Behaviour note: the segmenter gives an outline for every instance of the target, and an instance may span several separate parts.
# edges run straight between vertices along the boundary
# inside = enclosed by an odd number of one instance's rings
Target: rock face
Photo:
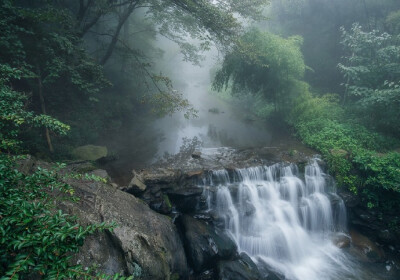
[[[203,270],[211,268],[215,266],[215,262],[219,260],[229,259],[236,255],[237,247],[233,240],[224,233],[215,229],[203,222],[195,219],[187,215],[184,215],[179,218],[178,222],[181,226],[184,232],[183,233],[184,242],[188,258],[196,272],[200,272]]]
[[[155,213],[144,203],[138,199],[107,184],[70,179],[68,183],[74,187],[76,193],[80,199],[79,203],[65,202],[60,206],[66,211],[77,216],[80,221],[88,223],[99,222],[116,222],[117,226],[113,232],[102,233],[95,237],[89,238],[84,245],[76,260],[85,266],[90,266],[97,263],[100,270],[110,273],[123,272],[130,274],[134,273],[136,263],[140,266],[143,274],[152,279],[169,279],[175,272],[183,278],[187,277],[188,269],[184,249],[175,226],[168,217]]]
[[[345,248],[349,248],[351,243],[351,237],[346,234],[342,233],[338,233],[333,237],[332,241],[337,247],[342,249]]]
[[[263,279],[256,265],[247,254],[241,253],[239,258],[235,260],[229,261],[220,261],[218,264],[218,279],[223,280],[229,280],[233,279],[238,280],[254,280]]]
[[[400,230],[389,227],[391,223],[398,218],[397,212],[391,215],[387,214],[383,215],[378,213],[375,211],[362,206],[360,199],[355,195],[349,192],[341,191],[338,193],[343,199],[348,211],[348,216],[349,226],[371,239],[384,245],[388,247],[393,247],[400,251]]]
[[[183,213],[190,213],[195,211],[198,206],[200,199],[201,196],[203,192],[203,189],[198,187],[187,187],[179,189],[174,189],[167,192],[169,197],[171,198],[171,200],[177,208],[177,209]]]
[[[139,174],[134,171],[133,172],[133,177],[126,190],[129,193],[136,195],[143,193],[147,188],[148,187],[144,184],[143,179],[140,174]]]
[[[353,230],[349,232],[352,240],[352,243],[354,248],[353,253],[358,256],[362,260],[368,262],[383,262],[385,259],[385,255],[382,249],[379,247],[373,242],[370,239],[356,231]]]

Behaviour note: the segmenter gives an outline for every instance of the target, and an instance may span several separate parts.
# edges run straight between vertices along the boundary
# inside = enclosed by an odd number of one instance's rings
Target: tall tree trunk
[[[107,62],[111,55],[118,41],[121,30],[124,24],[135,9],[138,2],[132,4],[128,7],[120,18],[118,24],[111,41],[104,56],[103,57],[100,61],[100,64],[103,65]]]
[[[39,97],[41,108],[42,114],[47,115],[46,112],[45,102],[43,94],[43,87],[41,73],[39,67],[37,67],[38,76],[37,81],[38,79],[38,89]],[[45,133],[48,146],[50,152],[53,153],[54,153],[54,149],[52,143],[49,130],[46,126],[45,128]]]

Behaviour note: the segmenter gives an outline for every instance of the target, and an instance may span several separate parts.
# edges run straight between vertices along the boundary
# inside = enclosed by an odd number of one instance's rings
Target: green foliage
[[[256,29],[252,29],[242,36],[232,51],[225,56],[222,69],[217,72],[213,84],[214,89],[220,91],[224,88],[230,88],[233,95],[240,95],[248,92],[262,97],[267,101],[272,102],[281,109],[285,108],[289,106],[292,98],[295,95],[303,77],[306,67],[304,63],[300,48],[302,43],[302,38],[297,36],[285,39],[274,34],[260,31]]]
[[[354,24],[351,30],[347,31],[342,27],[342,42],[347,53],[344,64],[339,64],[339,68],[347,81],[345,85],[349,98],[352,103],[352,110],[357,110],[359,115],[363,115],[362,119],[372,127],[378,130],[392,134],[396,136],[400,136],[400,112],[398,109],[400,105],[400,43],[398,39],[387,33],[382,33],[377,30],[373,30],[369,32],[365,32],[359,24]]]
[[[339,106],[337,98],[333,95],[327,95],[320,97],[313,97],[309,92],[299,97],[287,121],[294,126],[299,136],[305,144],[320,151],[327,162],[331,172],[335,175],[339,185],[344,186],[353,192],[360,195],[368,207],[378,207],[383,211],[393,211],[398,208],[398,202],[400,198],[400,153],[388,151],[399,144],[398,140],[382,136],[349,119],[346,111]]]
[[[116,225],[106,225],[105,223],[81,226],[75,218],[64,213],[60,210],[56,211],[54,207],[54,199],[59,200],[68,199],[77,200],[73,195],[74,191],[70,186],[57,179],[56,172],[38,168],[36,172],[31,175],[26,175],[16,170],[14,159],[0,154],[0,265],[1,280],[22,279],[30,279],[39,275],[43,279],[129,279],[118,275],[112,277],[100,274],[96,275],[93,271],[86,271],[79,265],[74,265],[69,262],[73,254],[77,252],[87,236],[99,230],[112,230]]]
[[[3,150],[16,147],[17,142],[29,134],[32,142],[25,141],[24,146],[30,149],[37,149],[44,146],[44,138],[40,130],[32,130],[31,127],[46,127],[60,135],[64,135],[70,127],[48,116],[53,116],[64,121],[71,121],[66,116],[75,116],[77,106],[74,103],[78,95],[81,102],[87,103],[93,95],[109,84],[103,75],[102,68],[89,57],[83,47],[82,42],[74,27],[75,20],[67,10],[57,8],[47,1],[36,1],[30,4],[23,5],[17,1],[3,1],[0,6],[0,47],[2,51],[0,56],[1,74],[0,86],[4,107],[16,109],[14,115],[9,113],[1,118],[2,123],[7,122],[2,128],[2,133],[11,133],[14,137],[12,142],[8,141],[10,135],[4,136]],[[68,114],[64,114],[64,108],[70,109]],[[18,125],[18,134],[14,128]],[[21,136],[16,137],[23,132]]]
[[[390,33],[393,34],[399,35],[400,33],[400,10],[396,11],[395,11],[389,14],[386,19],[386,24],[388,27]]]
[[[266,22],[263,27],[276,34],[280,34],[284,36],[301,35],[304,39],[303,52],[306,64],[315,71],[306,73],[306,81],[314,88],[322,92],[335,92],[342,93],[342,87],[339,86],[343,81],[342,76],[336,67],[338,63],[345,54],[339,43],[341,32],[339,28],[343,26],[347,29],[351,28],[351,25],[356,22],[369,29],[379,29],[393,32],[385,21],[388,14],[392,12],[400,9],[400,1],[394,0],[359,0],[355,1],[343,0],[281,0],[272,2],[266,13],[270,20]]]
[[[0,64],[0,141],[0,152],[2,151],[17,152],[21,143],[18,137],[21,132],[28,127],[46,127],[60,135],[65,135],[69,129],[69,126],[47,115],[42,114],[38,115],[33,112],[26,110],[26,104],[28,97],[22,93],[12,90],[10,83],[11,79],[22,79],[22,71],[4,64]]]

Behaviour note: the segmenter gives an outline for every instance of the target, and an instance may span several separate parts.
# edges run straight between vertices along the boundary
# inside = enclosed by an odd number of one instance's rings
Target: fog
[[[177,154],[185,139],[192,139],[196,137],[204,148],[221,147],[247,148],[277,145],[284,145],[289,136],[262,120],[258,120],[253,116],[251,111],[242,106],[225,101],[218,97],[211,89],[212,76],[211,75],[212,69],[219,66],[221,60],[216,49],[204,53],[204,59],[199,66],[185,60],[176,43],[159,36],[156,45],[162,46],[163,56],[157,63],[157,70],[171,79],[175,90],[181,92],[184,96],[197,111],[197,117],[185,118],[183,112],[179,112],[151,121],[144,122],[133,120],[127,130],[118,135],[102,140],[116,156],[117,160],[106,165],[107,169],[115,180],[126,183],[130,179],[132,169],[138,169],[155,162],[166,154]],[[274,138],[274,134],[280,136]]]

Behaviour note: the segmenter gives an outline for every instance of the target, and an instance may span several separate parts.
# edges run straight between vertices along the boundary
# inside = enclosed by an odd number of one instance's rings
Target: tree
[[[145,15],[155,21],[157,30],[161,35],[165,36],[178,43],[182,48],[183,52],[187,59],[193,60],[198,58],[193,51],[208,49],[211,43],[215,43],[222,47],[230,45],[234,36],[236,36],[241,29],[241,23],[239,17],[245,20],[250,19],[256,20],[264,18],[262,15],[263,8],[270,1],[266,0],[248,0],[244,1],[230,0],[207,1],[181,0],[127,0],[129,1],[111,0],[94,1],[92,0],[81,0],[74,5],[63,3],[63,5],[69,7],[74,14],[76,14],[77,23],[81,36],[83,36],[92,30],[101,19],[113,18],[113,21],[108,21],[107,24],[114,23],[114,28],[110,28],[109,36],[109,40],[103,56],[100,60],[101,64],[106,64],[119,40],[122,28],[132,14],[136,11],[142,10]],[[200,48],[195,47],[187,42],[187,36],[201,41]]]
[[[347,54],[343,63],[339,64],[338,66],[346,81],[345,86],[348,97],[348,101],[351,102],[352,110],[357,109],[364,120],[368,125],[379,130],[391,133],[395,135],[400,135],[400,125],[398,121],[400,117],[400,112],[398,109],[400,105],[400,42],[397,36],[393,36],[387,33],[374,30],[367,32],[363,30],[362,25],[356,24],[348,31],[342,27],[342,43]]]
[[[70,16],[62,10],[57,10],[54,6],[42,4],[39,8],[20,7],[14,5],[13,1],[5,1],[0,7],[0,29],[1,35],[0,46],[4,52],[0,57],[0,64],[3,69],[17,69],[21,74],[17,77],[8,77],[6,81],[8,85],[3,84],[3,90],[13,94],[14,101],[23,99],[28,100],[28,95],[33,97],[32,104],[27,104],[33,111],[40,112],[44,117],[49,115],[47,103],[68,102],[68,95],[80,93],[87,98],[108,84],[102,72],[102,68],[89,57],[81,45],[81,40],[74,32]],[[49,128],[45,125],[45,136],[50,152],[54,152]],[[18,89],[20,97],[16,95],[16,91],[11,91],[12,87]]]
[[[355,1],[343,0],[273,0],[268,10],[267,15],[270,20],[266,21],[263,27],[276,34],[280,34],[284,36],[301,35],[304,39],[303,52],[306,64],[315,71],[306,73],[305,78],[312,87],[320,92],[341,92],[342,88],[338,85],[343,82],[343,78],[336,66],[344,54],[340,44],[341,34],[340,27],[350,28],[354,22],[358,22],[362,25],[369,29],[381,29],[386,26],[385,21],[386,16],[392,11],[400,9],[400,1],[392,0],[359,0]]]
[[[214,89],[220,91],[225,87],[229,87],[234,95],[239,95],[243,93],[250,92],[255,95],[263,96],[267,102],[273,102],[276,110],[283,109],[289,104],[297,86],[299,86],[300,80],[303,78],[306,67],[304,63],[300,48],[302,43],[302,38],[298,36],[290,37],[286,39],[267,32],[262,32],[256,29],[252,29],[241,37],[237,44],[230,53],[225,56],[222,68],[216,74],[213,84]]]

